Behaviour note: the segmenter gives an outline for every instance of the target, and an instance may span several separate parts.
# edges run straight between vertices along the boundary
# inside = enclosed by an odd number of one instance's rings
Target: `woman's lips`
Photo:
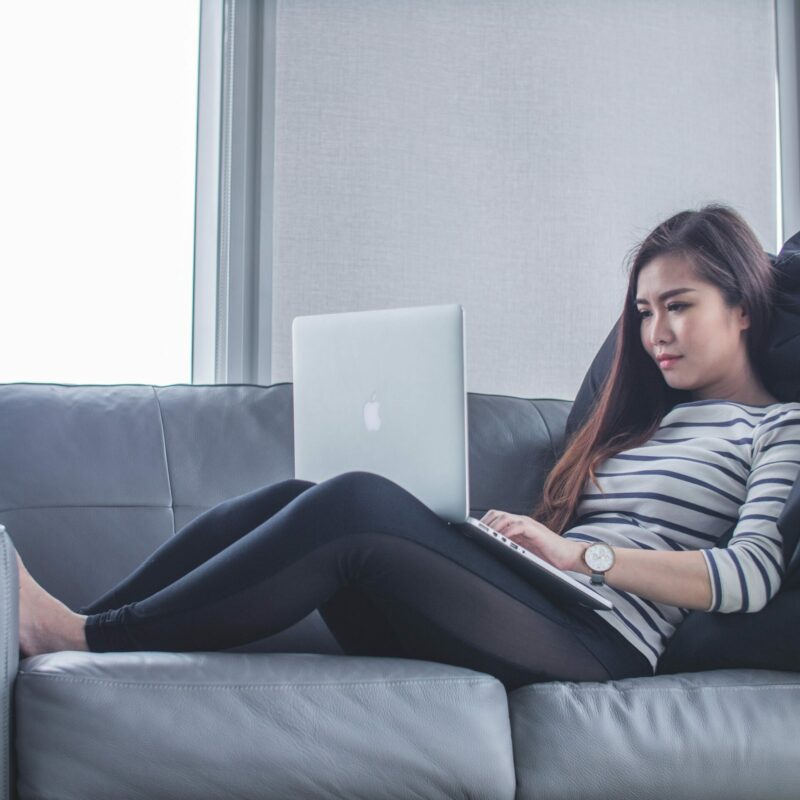
[[[677,356],[677,357],[659,360],[659,366],[663,369],[667,369],[672,367],[682,356]]]

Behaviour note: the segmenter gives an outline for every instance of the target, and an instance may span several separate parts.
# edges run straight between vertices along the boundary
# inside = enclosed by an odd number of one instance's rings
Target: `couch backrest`
[[[29,568],[42,585],[74,610],[105,592],[191,519],[220,501],[294,476],[292,384],[258,385],[75,385],[16,383],[0,385],[0,519]],[[528,514],[541,493],[543,481],[561,449],[571,401],[468,394],[471,507],[478,517],[491,507]]]

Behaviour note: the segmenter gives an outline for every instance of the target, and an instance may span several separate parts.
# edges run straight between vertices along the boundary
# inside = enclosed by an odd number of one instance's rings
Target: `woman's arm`
[[[712,601],[712,590],[708,569],[701,551],[658,551],[612,546],[616,559],[613,567],[605,573],[605,581],[613,588],[630,592],[644,598],[684,608],[709,611]],[[529,550],[560,569],[591,575],[591,571],[582,561],[583,550],[591,543],[571,540],[557,534],[531,517],[490,509],[480,521],[492,527],[515,543]]]
[[[613,546],[616,562],[605,574],[605,582],[613,588],[629,592],[654,601],[684,608],[708,611],[712,600],[711,584],[703,555],[699,550],[685,551],[659,551]],[[573,542],[576,546],[573,564],[565,569],[591,576],[591,571],[583,561],[582,554],[590,542]]]
[[[664,551],[613,546],[617,561],[605,575],[608,586],[654,601],[683,608],[722,613],[759,612],[780,589],[785,571],[784,541],[777,524],[788,496],[800,473],[800,401],[779,406],[765,414],[754,430],[749,474],[746,483],[746,496],[738,511],[738,517],[727,546],[696,550]],[[580,557],[589,543],[565,539],[529,517],[489,510],[483,520],[516,543],[529,549],[555,566],[587,575],[592,574]]]

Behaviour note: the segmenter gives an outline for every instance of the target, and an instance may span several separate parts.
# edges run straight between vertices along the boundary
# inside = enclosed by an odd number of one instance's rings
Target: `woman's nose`
[[[650,334],[651,342],[655,347],[658,343],[671,340],[671,333],[668,316],[657,312],[652,316],[652,323],[650,329]]]

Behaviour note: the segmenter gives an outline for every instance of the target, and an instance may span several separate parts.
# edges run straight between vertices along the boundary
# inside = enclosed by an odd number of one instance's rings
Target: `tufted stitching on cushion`
[[[65,504],[49,505],[27,506],[21,506],[10,508],[0,509],[0,513],[7,513],[15,511],[28,510],[43,510],[64,509],[75,508],[73,509],[107,508],[119,509],[126,508],[148,508],[159,509],[174,508],[174,505],[136,504],[127,504],[123,505],[117,504],[89,504],[83,503],[74,505]]]
[[[739,691],[745,690],[752,691],[764,690],[773,691],[777,689],[782,689],[800,691],[800,682],[793,684],[772,684],[762,685],[734,684],[718,686],[709,685],[662,687],[641,686],[633,687],[610,687],[606,686],[594,687],[581,687],[575,694],[579,696],[585,693],[593,693],[597,692],[608,693],[614,692],[621,693],[633,693],[642,692],[655,695],[691,692],[700,692],[704,693],[717,690],[722,691],[734,690]],[[515,693],[534,691],[563,692],[563,682],[552,686],[545,686],[533,685],[519,688]],[[649,676],[647,680],[653,680]]]
[[[373,681],[294,683],[240,684],[198,684],[184,685],[173,683],[165,683],[105,680],[76,676],[66,676],[43,673],[20,671],[21,675],[65,682],[120,687],[134,687],[161,688],[185,690],[204,689],[220,690],[253,689],[277,689],[281,690],[301,688],[362,687],[377,687],[440,684],[465,685],[495,685],[499,683],[496,679],[490,678],[465,679],[451,678],[415,679],[386,681],[378,679]]]

